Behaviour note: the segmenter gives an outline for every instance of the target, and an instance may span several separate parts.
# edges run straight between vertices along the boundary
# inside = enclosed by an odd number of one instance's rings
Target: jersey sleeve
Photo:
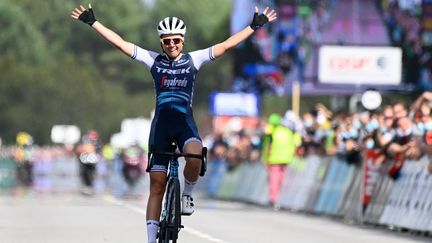
[[[189,54],[192,58],[194,65],[197,70],[199,70],[202,65],[209,62],[210,61],[212,61],[216,59],[214,56],[213,51],[213,46],[208,48],[191,52]]]
[[[159,54],[155,52],[146,50],[136,45],[134,45],[133,53],[131,57],[133,59],[141,63],[145,64],[148,68],[149,70],[152,67],[156,58]]]

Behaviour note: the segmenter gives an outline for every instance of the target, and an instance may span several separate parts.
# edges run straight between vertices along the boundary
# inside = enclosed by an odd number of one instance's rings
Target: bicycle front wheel
[[[180,201],[180,184],[178,179],[170,181],[168,185],[166,196],[166,213],[161,226],[165,228],[161,231],[163,235],[159,238],[159,243],[170,243],[168,242],[177,243],[178,233],[180,229],[181,222]]]

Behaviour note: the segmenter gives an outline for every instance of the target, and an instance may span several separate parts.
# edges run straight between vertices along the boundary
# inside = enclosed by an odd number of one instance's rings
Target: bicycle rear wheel
[[[168,242],[177,243],[178,233],[180,229],[181,222],[180,201],[180,184],[178,179],[169,182],[166,195],[166,204],[165,210],[166,210],[164,218],[162,219],[160,231],[159,243],[170,243]]]

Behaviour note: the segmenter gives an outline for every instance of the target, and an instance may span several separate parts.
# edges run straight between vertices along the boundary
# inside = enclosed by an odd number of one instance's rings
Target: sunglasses
[[[171,41],[176,45],[182,42],[182,39],[180,38],[163,38],[165,39],[161,39],[161,42],[165,45],[170,45],[171,43]]]

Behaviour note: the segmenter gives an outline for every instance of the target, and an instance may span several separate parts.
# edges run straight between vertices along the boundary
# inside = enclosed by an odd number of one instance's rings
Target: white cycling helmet
[[[158,26],[157,29],[159,37],[160,37],[165,34],[180,34],[185,37],[186,30],[186,26],[182,20],[177,18],[178,17],[167,17],[160,21]]]

